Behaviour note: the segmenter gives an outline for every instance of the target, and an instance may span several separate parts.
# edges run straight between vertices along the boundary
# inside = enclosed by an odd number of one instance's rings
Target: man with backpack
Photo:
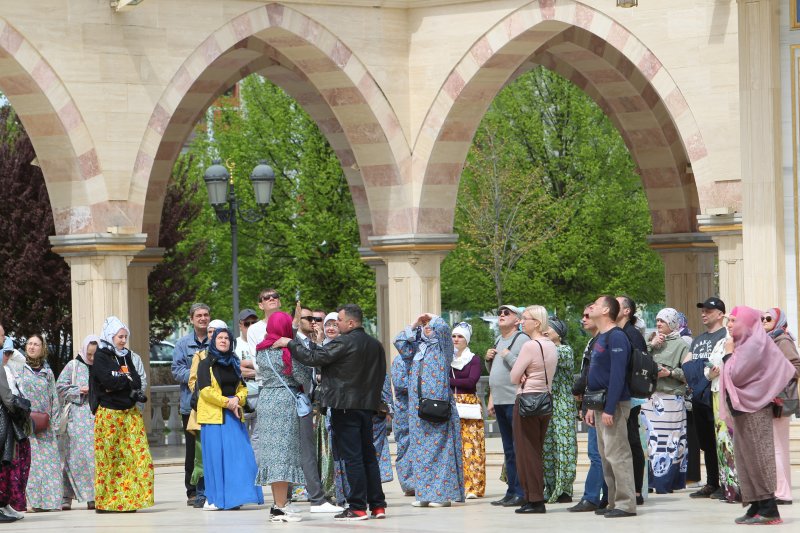
[[[492,505],[507,507],[518,507],[526,503],[517,475],[515,454],[513,442],[512,421],[513,410],[516,399],[517,385],[511,383],[510,371],[517,359],[524,343],[530,340],[529,336],[519,330],[521,312],[516,306],[502,305],[498,310],[498,328],[500,332],[493,348],[488,349],[485,356],[487,369],[489,373],[490,399],[487,407],[490,414],[494,414],[501,434],[506,468],[507,490],[503,498],[491,502]]]
[[[628,368],[631,355],[631,344],[626,335],[616,325],[620,304],[613,296],[601,295],[589,308],[588,314],[598,327],[599,334],[593,348],[587,391],[583,399],[589,409],[586,414],[586,422],[597,429],[598,446],[602,460],[604,477],[609,491],[609,503],[606,509],[597,509],[595,513],[610,518],[636,516],[636,503],[631,448],[628,439],[627,424],[631,408],[631,397],[628,387]]]

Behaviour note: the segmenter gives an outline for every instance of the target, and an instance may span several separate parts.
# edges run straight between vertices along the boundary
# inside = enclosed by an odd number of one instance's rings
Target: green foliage
[[[652,230],[647,201],[633,162],[620,135],[603,111],[584,93],[568,81],[541,67],[518,78],[497,95],[478,129],[461,179],[454,231],[460,235],[458,246],[442,264],[442,299],[445,309],[491,309],[508,302],[544,305],[569,321],[571,330],[579,330],[578,316],[584,304],[604,292],[628,294],[638,302],[660,302],[664,298],[663,263],[647,244],[646,237]],[[468,205],[478,193],[486,196],[487,183],[500,189],[495,195],[505,208],[518,208],[527,222],[514,228],[515,236],[494,232],[490,225],[481,228]],[[528,246],[515,262],[497,262],[497,250],[515,241],[518,250]],[[587,336],[568,339],[576,354],[582,352]],[[484,267],[492,263],[505,269],[499,279]],[[494,220],[502,227],[505,213],[501,210]],[[516,201],[524,197],[524,206]],[[490,180],[492,173],[500,179]],[[502,150],[489,150],[496,145]]]
[[[199,130],[190,151],[197,165],[190,172],[189,182],[199,183],[201,192],[205,193],[202,174],[215,157],[233,162],[236,193],[243,212],[256,207],[248,175],[262,158],[275,170],[277,180],[263,220],[251,223],[239,218],[239,257],[240,307],[256,307],[259,290],[273,286],[281,293],[284,310],[291,311],[298,295],[305,305],[331,310],[340,304],[351,302],[359,304],[368,316],[375,316],[375,283],[373,271],[361,261],[358,251],[359,233],[352,199],[338,159],[312,119],[281,89],[258,75],[252,75],[241,81],[241,107],[225,106],[210,112],[208,131]],[[198,259],[203,264],[196,277],[196,299],[209,304],[215,317],[231,320],[231,243],[230,226],[218,222],[207,201],[186,239],[177,246],[190,251],[203,242],[205,249]]]

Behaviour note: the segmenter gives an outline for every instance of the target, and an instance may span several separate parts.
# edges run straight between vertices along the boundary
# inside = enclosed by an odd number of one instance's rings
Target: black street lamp
[[[276,179],[273,169],[262,159],[249,176],[254,188],[257,209],[241,209],[235,194],[234,177],[235,163],[227,159],[224,167],[218,158],[204,173],[210,203],[214,210],[219,221],[223,223],[230,223],[231,233],[232,259],[232,286],[233,326],[234,338],[238,338],[239,334],[238,322],[239,306],[238,252],[237,215],[250,224],[263,220],[266,214],[266,208],[270,201],[273,188]]]

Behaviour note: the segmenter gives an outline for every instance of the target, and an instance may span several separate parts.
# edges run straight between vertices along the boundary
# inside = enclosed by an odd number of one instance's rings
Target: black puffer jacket
[[[306,365],[323,369],[323,378],[317,392],[322,407],[329,407],[335,409],[352,409],[377,410],[381,401],[381,393],[386,373],[386,364],[384,348],[380,342],[366,333],[362,327],[358,327],[336,338],[324,346],[313,344],[307,349],[299,342],[295,340],[290,341],[288,347],[294,359]]]

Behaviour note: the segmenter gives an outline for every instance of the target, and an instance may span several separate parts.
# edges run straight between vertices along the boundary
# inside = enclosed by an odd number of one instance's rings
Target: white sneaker
[[[414,507],[428,507],[430,503],[431,502],[417,500],[413,501],[411,505]]]
[[[340,513],[344,511],[344,508],[332,504],[328,502],[325,502],[319,505],[310,505],[310,513]]]
[[[270,509],[270,522],[275,523],[292,523],[301,521],[302,517],[297,514],[292,512],[287,509],[288,505],[282,509],[274,506]]]
[[[428,505],[429,507],[434,508],[450,507],[452,502],[448,501],[444,501],[446,502],[429,502]]]
[[[2,508],[0,508],[0,512],[6,516],[13,518],[18,519],[18,520],[24,518],[24,514],[21,513],[12,508],[9,504]]]
[[[476,494],[472,493],[468,493],[467,492],[466,497],[467,500],[472,499],[476,499],[478,498]]]
[[[215,505],[206,501],[203,506],[203,510],[206,511],[219,511],[220,509]]]

